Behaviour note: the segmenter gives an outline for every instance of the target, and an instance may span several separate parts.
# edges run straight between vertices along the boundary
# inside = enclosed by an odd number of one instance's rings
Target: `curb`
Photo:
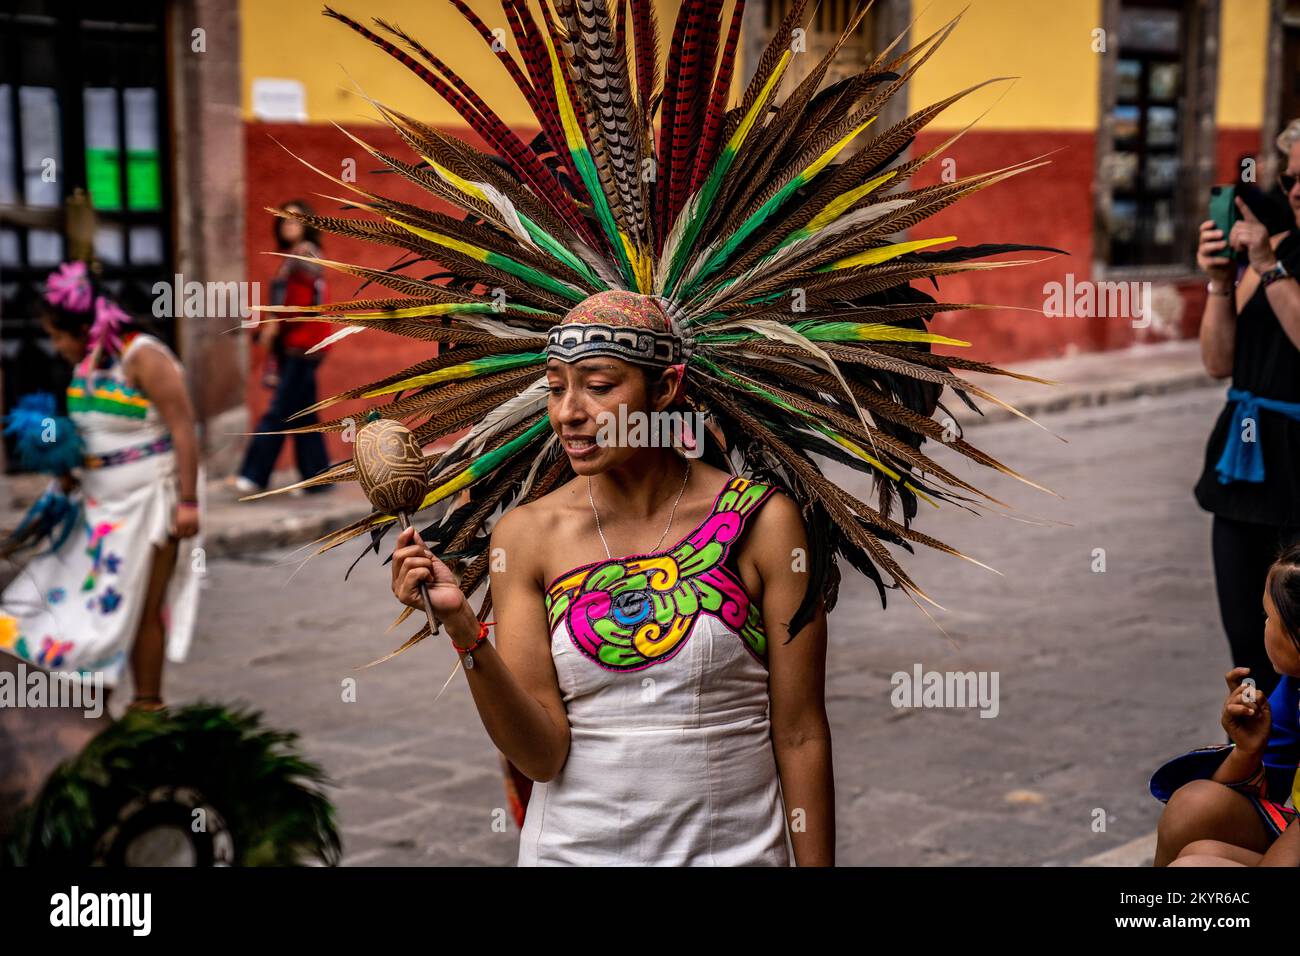
[[[1153,867],[1157,835],[1156,831],[1152,832],[1107,851],[1081,860],[1075,865],[1085,867]]]
[[[1196,370],[1157,379],[1117,383],[1097,388],[1079,388],[1040,386],[1041,390],[1051,393],[1039,398],[1009,402],[1030,417],[1089,407],[1097,407],[1135,400],[1144,397],[1164,395],[1202,388],[1223,387],[1222,383],[1211,378],[1202,371]],[[1015,419],[1015,415],[1003,407],[976,400],[984,413],[961,423],[965,429]]]
[[[243,526],[210,528],[204,532],[203,546],[208,558],[235,558],[263,551],[307,544],[338,528],[366,516],[370,510],[365,507],[347,507],[320,511],[312,514],[281,516]],[[251,503],[243,507],[254,508],[258,506]]]

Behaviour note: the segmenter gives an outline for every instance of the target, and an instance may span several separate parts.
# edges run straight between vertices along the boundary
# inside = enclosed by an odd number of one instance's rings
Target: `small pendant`
[[[463,665],[466,670],[470,670],[474,668],[475,664],[472,652],[467,652],[463,654]]]

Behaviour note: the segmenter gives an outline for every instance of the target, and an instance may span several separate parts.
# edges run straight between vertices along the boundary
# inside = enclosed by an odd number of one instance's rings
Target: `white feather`
[[[442,476],[465,458],[479,453],[489,439],[545,408],[549,392],[544,374],[518,394],[491,411],[465,435],[455,442],[442,456],[430,477],[430,485],[438,483]]]
[[[324,339],[307,350],[307,354],[311,354],[353,334],[367,330],[365,326],[357,325],[355,326],[347,326],[331,334]]]
[[[854,227],[865,224],[912,203],[912,199],[896,199],[873,204],[845,214],[811,235],[795,241],[768,254],[744,272],[733,282],[717,290],[699,305],[691,305],[692,313],[707,313],[717,303],[734,297],[756,282],[764,279],[777,272],[776,265],[794,255],[807,256],[827,241]]]

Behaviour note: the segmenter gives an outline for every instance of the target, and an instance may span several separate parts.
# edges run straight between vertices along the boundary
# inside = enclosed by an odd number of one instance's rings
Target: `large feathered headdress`
[[[381,103],[374,106],[413,154],[399,158],[356,141],[387,169],[464,213],[463,217],[384,197],[321,173],[353,194],[343,202],[364,216],[331,217],[288,214],[324,231],[396,247],[404,260],[388,271],[324,260],[323,264],[389,293],[305,310],[344,327],[327,342],[375,329],[450,346],[437,356],[315,404],[309,413],[352,399],[384,398],[381,415],[406,421],[422,446],[469,429],[442,454],[428,455],[430,524],[421,535],[437,554],[461,560],[466,594],[483,584],[488,565],[487,523],[500,509],[545,495],[574,475],[546,419],[548,336],[577,305],[614,289],[652,298],[663,308],[686,369],[685,402],[706,415],[705,459],[776,484],[800,504],[810,533],[810,586],[790,633],[810,619],[819,598],[834,606],[840,556],[876,583],[928,599],[886,547],[955,550],[911,527],[920,500],[969,507],[994,501],[920,450],[928,437],[985,466],[1019,477],[932,418],[946,385],[974,409],[969,393],[997,401],[955,371],[1011,374],[977,361],[934,353],[933,345],[968,345],[926,330],[933,314],[982,306],[935,301],[909,283],[964,271],[1013,265],[976,259],[1035,246],[977,245],[934,250],[955,237],[899,237],[957,199],[1039,164],[1034,161],[921,188],[910,185],[912,175],[953,141],[919,156],[905,153],[919,129],[975,86],[878,131],[873,125],[888,101],[954,28],[956,20],[902,53],[898,40],[857,73],[823,87],[828,69],[867,11],[864,5],[804,79],[782,96],[782,83],[800,49],[807,0],[796,0],[758,61],[738,103],[729,104],[744,0],[724,19],[724,0],[684,0],[662,68],[654,0],[541,0],[540,26],[525,0],[501,0],[514,42],[507,43],[461,0],[450,0],[495,53],[532,109],[541,132],[526,142],[440,57],[396,26],[375,19],[374,30],[327,7],[325,12],[380,47],[435,89],[488,145],[485,152]],[[820,458],[841,463],[876,479],[876,503],[865,503],[825,476]],[[394,516],[374,513],[326,538],[322,550],[369,531],[375,550]],[[295,430],[342,431],[356,422],[348,415]],[[354,479],[353,463],[344,461],[312,482]],[[410,269],[420,263],[437,263],[435,274],[419,279]]]

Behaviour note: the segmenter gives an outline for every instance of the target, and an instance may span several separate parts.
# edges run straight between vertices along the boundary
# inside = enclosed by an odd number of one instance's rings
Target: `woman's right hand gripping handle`
[[[432,608],[453,641],[464,648],[474,643],[478,635],[478,621],[450,568],[440,560],[418,539],[414,526],[410,526],[399,533],[392,561],[392,591],[401,603],[420,611],[425,610],[419,586],[427,585]]]
[[[496,644],[485,642],[475,653],[475,667],[465,672],[474,702],[486,730],[498,749],[528,777],[541,783],[555,778],[566,760],[569,746],[568,720],[549,651],[550,641],[541,597],[526,588],[519,594],[520,580],[507,576],[493,581],[495,615],[513,631],[507,641],[498,632]],[[401,603],[418,610],[424,609],[419,586],[427,583],[431,605],[452,641],[463,649],[475,644],[479,634],[479,621],[451,571],[419,541],[412,527],[400,533],[393,555],[392,591]],[[494,543],[507,521],[503,518],[493,536]]]

